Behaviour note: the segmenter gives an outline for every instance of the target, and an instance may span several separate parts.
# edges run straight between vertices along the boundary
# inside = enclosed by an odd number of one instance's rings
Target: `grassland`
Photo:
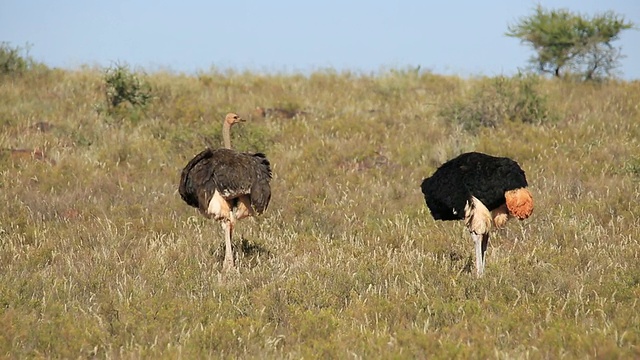
[[[640,357],[640,82],[579,84],[542,80],[535,91],[547,99],[548,119],[539,122],[497,118],[498,126],[464,130],[462,125],[442,115],[453,106],[470,106],[469,95],[494,79],[464,79],[400,70],[371,75],[322,71],[308,75],[260,74],[211,71],[192,76],[169,73],[148,74],[155,99],[143,110],[125,106],[107,113],[102,70],[87,68],[74,71],[44,70],[0,78],[0,148],[40,149],[47,157],[0,155],[0,358],[388,358],[607,359]],[[446,160],[471,149],[514,158],[525,168],[537,204],[533,217],[523,222],[514,221],[492,235],[485,277],[476,280],[472,263],[473,245],[461,222],[435,222],[429,215],[419,189],[420,182]],[[274,170],[272,203],[262,218],[242,220],[237,229],[239,274],[221,275],[223,248],[221,228],[184,204],[177,193],[180,170],[192,156],[206,146],[221,146],[221,120],[231,110],[251,119],[233,130],[232,141],[236,149],[266,152]],[[306,111],[293,119],[253,116],[256,105]],[[501,102],[490,94],[480,100],[490,109]],[[33,126],[44,121],[54,127]]]

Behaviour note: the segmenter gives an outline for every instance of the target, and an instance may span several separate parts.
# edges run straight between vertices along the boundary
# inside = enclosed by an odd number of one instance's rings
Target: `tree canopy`
[[[548,10],[538,5],[533,14],[519,19],[517,23],[509,26],[506,35],[518,38],[524,43],[532,47],[538,53],[531,60],[534,69],[541,73],[548,73],[558,77],[570,75],[578,75],[584,80],[595,80],[612,76],[615,68],[619,66],[619,60],[622,56],[620,49],[613,46],[612,42],[618,39],[621,31],[632,28],[634,25],[623,17],[610,11],[589,17],[573,13],[566,9],[554,10]]]

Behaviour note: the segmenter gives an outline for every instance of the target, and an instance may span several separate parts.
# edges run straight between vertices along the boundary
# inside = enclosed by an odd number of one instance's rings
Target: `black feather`
[[[464,218],[464,207],[472,195],[482,202],[489,210],[493,210],[505,203],[504,192],[528,186],[524,172],[515,161],[504,157],[496,157],[476,152],[469,152],[461,155],[441,165],[432,176],[423,180],[421,187],[427,205],[435,220],[458,220]]]

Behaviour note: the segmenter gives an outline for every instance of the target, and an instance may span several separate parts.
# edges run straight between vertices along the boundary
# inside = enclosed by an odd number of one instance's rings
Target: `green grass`
[[[163,73],[147,75],[154,97],[143,111],[126,107],[110,114],[96,110],[105,105],[102,70],[85,68],[77,71],[42,71],[0,80],[0,148],[42,148],[54,163],[0,154],[0,259],[0,357],[13,358],[222,358],[561,358],[640,358],[640,207],[640,83],[573,84],[542,80],[536,86],[554,120],[530,123],[502,118],[497,127],[464,131],[459,123],[442,116],[444,108],[460,103],[494,80],[445,77],[412,70],[368,75],[327,71],[308,75],[267,75],[214,71],[191,76]],[[222,275],[223,240],[221,228],[182,202],[177,192],[180,170],[204,146],[221,146],[221,121],[228,110],[250,117],[256,106],[297,108],[307,113],[294,119],[256,118],[234,128],[232,144],[240,150],[266,152],[273,166],[272,201],[264,216],[239,222],[235,244],[239,254],[240,274]],[[516,158],[525,170],[537,205],[533,217],[522,222],[511,220],[505,229],[493,233],[484,277],[476,280],[472,263],[473,245],[461,222],[436,222],[430,217],[419,189],[420,182],[446,160],[471,149]],[[30,126],[42,120],[55,126],[44,133]],[[504,101],[484,95],[482,101]]]

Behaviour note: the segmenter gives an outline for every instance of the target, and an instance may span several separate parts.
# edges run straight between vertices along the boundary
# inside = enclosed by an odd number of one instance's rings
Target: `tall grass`
[[[104,103],[103,71],[88,68],[76,71],[42,71],[33,75],[0,80],[0,147],[7,149],[43,149],[51,162],[0,153],[0,348],[1,357],[195,358],[208,357],[277,358],[640,358],[640,261],[638,252],[640,235],[640,83],[570,84],[540,80],[536,88],[553,120],[539,122],[505,118],[498,125],[466,131],[460,123],[442,116],[446,107],[478,105],[464,101],[496,79],[461,79],[408,70],[371,75],[324,71],[308,75],[270,75],[212,71],[192,76],[164,73],[147,75],[155,99],[142,111],[97,112]],[[241,221],[237,228],[238,274],[221,274],[222,230],[182,202],[177,192],[180,170],[204,146],[221,146],[220,128],[223,114],[232,110],[248,117],[257,106],[294,108],[306,111],[295,119],[256,118],[233,129],[233,146],[241,150],[266,152],[273,166],[272,202],[263,217]],[[424,204],[418,184],[444,161],[471,149],[515,158],[526,171],[537,205],[532,219],[512,223],[492,235],[485,277],[476,280],[472,266],[472,243],[461,222],[433,222]],[[48,132],[32,126],[39,121],[54,125]],[[505,99],[487,96],[481,99],[501,105]]]

